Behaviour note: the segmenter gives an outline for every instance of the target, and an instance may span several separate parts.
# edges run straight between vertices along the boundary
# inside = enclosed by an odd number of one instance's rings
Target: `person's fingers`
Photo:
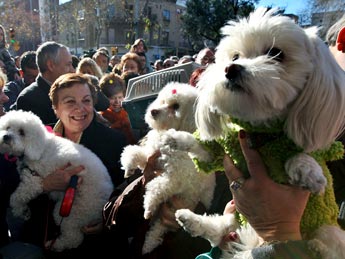
[[[246,133],[244,130],[240,130],[239,133],[239,141],[241,146],[242,152],[245,158],[250,176],[254,178],[263,177],[268,177],[266,173],[266,169],[264,164],[257,150],[253,149],[250,148],[247,139]]]
[[[93,234],[100,233],[102,231],[103,227],[103,226],[102,222],[93,222],[87,225],[88,226],[83,226],[82,229],[81,229],[84,234]]]
[[[231,232],[230,232],[225,236],[224,236],[223,240],[225,243],[230,242],[237,242],[239,241],[239,237],[237,233],[233,231]]]
[[[235,180],[238,179],[243,176],[240,170],[236,168],[236,167],[232,159],[226,154],[225,153],[223,160],[223,164],[225,172],[226,175],[230,183]]]
[[[143,171],[144,179],[145,177],[145,182],[149,182],[151,179],[155,177],[155,162],[157,158],[161,155],[160,151],[156,151],[156,152],[152,154],[152,155],[148,157],[147,163]]]
[[[67,164],[60,168],[58,169],[62,171],[64,170],[71,166],[71,164],[69,161]]]
[[[72,176],[75,175],[79,174],[81,171],[85,169],[86,168],[82,165],[77,166],[73,166],[69,165],[66,169],[61,172],[63,172],[64,180],[66,184],[69,184]],[[78,176],[77,184],[77,188],[79,188],[81,183],[82,183],[82,177]]]
[[[186,208],[186,204],[185,204],[184,200],[175,195],[171,197],[169,201],[170,204],[173,209],[176,210],[184,208]],[[195,208],[191,208],[189,209],[193,209]]]
[[[148,159],[148,164],[154,164],[155,161],[161,154],[159,150],[155,151]]]
[[[172,230],[176,230],[180,228],[180,227],[177,221],[176,222],[175,214],[176,210],[173,208],[171,204],[167,203],[163,203],[160,208],[160,217],[162,224]]]
[[[78,178],[77,184],[77,188],[79,188],[82,183],[83,179],[80,175]]]
[[[78,165],[80,166],[72,167],[68,168],[68,170],[66,170],[67,174],[70,176],[71,176],[75,175],[79,173],[83,170],[85,169],[83,165]]]

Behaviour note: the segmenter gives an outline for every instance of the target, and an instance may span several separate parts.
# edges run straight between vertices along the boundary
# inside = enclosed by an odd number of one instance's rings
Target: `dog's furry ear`
[[[45,143],[49,135],[54,133],[49,133],[46,128],[41,121],[36,115],[32,114],[27,114],[27,120],[31,121],[25,126],[26,135],[25,133],[25,156],[29,158],[31,160],[38,160],[42,157],[43,153],[46,151],[46,147]]]
[[[26,156],[31,160],[39,160],[42,156],[45,150],[44,148],[45,146],[43,143],[45,142],[46,136],[42,134],[38,134],[35,136],[42,136],[39,138],[34,138],[29,141],[27,141],[25,149],[25,156]],[[36,130],[39,131],[41,130]]]
[[[180,127],[181,126],[178,130],[180,130],[189,132],[193,132],[196,130],[194,114],[195,109],[194,104],[192,108],[191,106],[190,109],[190,111],[188,111],[183,114],[182,113],[183,117],[181,119]],[[193,104],[188,104],[190,105],[192,106],[192,105]]]
[[[345,109],[345,76],[344,72],[337,63],[325,44],[316,34],[316,29],[305,30],[309,37],[310,43],[310,48],[306,50],[309,51],[312,58],[313,66],[313,71],[311,72],[304,88],[297,99],[293,104],[289,112],[287,120],[286,128],[288,136],[294,140],[296,144],[302,147],[308,152],[324,148],[328,146],[341,134],[344,129]]]
[[[193,91],[196,90],[191,86],[184,86],[186,87],[190,87],[189,89],[185,89],[186,93],[190,93],[183,97],[183,103],[180,103],[181,107],[180,113],[181,119],[180,124],[180,128],[179,128],[175,130],[180,130],[189,132],[193,132],[196,130],[195,117],[195,103],[197,95],[197,93]]]
[[[223,127],[221,115],[217,111],[212,109],[209,104],[210,103],[209,98],[213,95],[207,94],[199,94],[196,102],[196,106],[195,119],[196,125],[200,133],[200,138],[203,140],[211,140],[216,138],[222,135],[222,131]],[[205,90],[207,89],[202,89]]]

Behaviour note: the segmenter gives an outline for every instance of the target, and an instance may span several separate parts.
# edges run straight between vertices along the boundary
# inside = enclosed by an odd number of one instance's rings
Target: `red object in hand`
[[[73,175],[70,180],[69,186],[68,187],[65,193],[64,198],[61,205],[60,210],[59,212],[60,216],[65,217],[69,216],[73,203],[78,180],[78,176],[74,175]]]

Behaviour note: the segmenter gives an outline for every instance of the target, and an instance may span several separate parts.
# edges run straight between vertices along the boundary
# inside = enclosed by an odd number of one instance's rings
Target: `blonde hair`
[[[0,24],[0,30],[4,31],[3,32],[4,37],[3,35],[3,40],[4,41],[0,42],[0,48],[3,47],[7,48],[8,46],[6,34],[6,31],[4,27]]]
[[[2,85],[2,87],[6,84],[7,80],[7,77],[5,73],[0,69],[0,81]]]
[[[95,76],[99,79],[103,76],[102,70],[101,69],[96,62],[92,58],[86,57],[87,58],[83,58],[78,64],[77,69],[76,67],[76,72],[79,73],[86,74],[84,70],[85,69],[88,67],[93,71]]]

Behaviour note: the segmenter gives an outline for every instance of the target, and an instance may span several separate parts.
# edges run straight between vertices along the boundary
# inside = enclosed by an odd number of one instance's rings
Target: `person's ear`
[[[54,69],[54,64],[53,60],[49,59],[48,59],[46,64],[49,71],[53,71]]]
[[[338,51],[342,51],[341,52],[345,53],[345,27],[343,27],[340,31],[337,38],[337,47]]]

